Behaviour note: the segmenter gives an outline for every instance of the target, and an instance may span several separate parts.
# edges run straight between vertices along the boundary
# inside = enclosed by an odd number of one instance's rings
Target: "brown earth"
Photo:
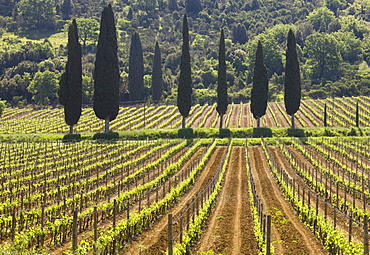
[[[266,213],[272,215],[272,229],[271,238],[274,248],[275,254],[328,254],[327,252],[311,231],[302,223],[301,223],[292,207],[285,199],[269,169],[267,162],[261,147],[250,147],[250,156],[252,172],[255,179],[256,189],[265,207]]]
[[[121,254],[138,254],[147,255],[149,254],[154,255],[165,254],[167,247],[167,235],[168,221],[167,217],[162,217],[159,221],[152,225],[151,229],[144,233],[136,240],[130,244],[128,249],[122,252]],[[209,181],[217,170],[226,152],[226,147],[217,147],[213,153],[205,168],[198,177],[193,186],[184,196],[176,206],[167,213],[172,213],[174,220],[178,217],[184,209],[187,203],[189,203],[195,195],[203,189],[203,187],[207,185]]]
[[[69,240],[61,245],[58,245],[55,250],[49,251],[52,254],[61,254],[66,251],[70,250],[71,245],[73,240],[69,239]],[[93,235],[92,234],[94,229],[90,229],[83,232],[78,233],[78,243],[83,240],[92,242]],[[98,228],[100,228],[100,233],[104,233],[110,229],[113,223],[113,218],[109,218],[102,222],[98,223]],[[189,167],[191,163],[199,158],[203,151],[203,147],[191,156],[191,157],[182,167],[182,169]],[[137,179],[137,183],[144,183],[145,179],[149,178],[153,179],[160,174],[157,170],[142,176]],[[117,223],[121,220],[126,219],[127,215],[125,210],[123,213],[117,215]],[[176,158],[179,155],[186,153],[188,148],[184,148],[178,152],[173,155],[172,158]],[[154,202],[156,194],[155,189],[151,189],[150,202]],[[135,211],[139,210],[139,206],[138,202],[131,206],[131,211]],[[148,157],[148,164],[152,160],[154,160],[161,155],[154,155],[153,159]],[[143,197],[141,205],[143,208],[146,204],[146,199]],[[99,204],[108,202],[108,199],[105,200],[97,201],[97,204]],[[141,166],[138,166],[134,168],[133,167],[132,172],[136,171]],[[109,200],[113,200],[117,195],[117,194],[111,196]],[[131,189],[130,187],[129,190],[133,189],[137,185],[131,185]],[[122,178],[117,179],[122,179],[126,176],[122,176]],[[86,210],[90,207],[88,207],[83,210]],[[46,239],[50,241],[50,238]],[[111,180],[108,184],[112,182]]]
[[[248,189],[248,181],[245,156],[245,149],[242,147],[233,147],[231,153],[228,170],[227,171],[224,184],[215,209],[211,215],[210,220],[196,248],[197,252],[204,252],[212,250],[216,254],[221,253],[225,255],[230,254],[249,254],[254,255],[259,253],[253,229],[253,220],[251,212]]]

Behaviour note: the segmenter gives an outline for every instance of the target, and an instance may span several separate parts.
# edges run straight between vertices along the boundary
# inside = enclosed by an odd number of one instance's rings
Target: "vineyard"
[[[359,126],[370,126],[370,116],[364,113],[369,112],[370,104],[370,97],[349,97],[347,98],[337,98],[325,100],[316,100],[310,99],[302,101],[300,109],[296,115],[296,126],[299,128],[324,126],[323,120],[324,104],[326,103],[329,109],[327,113],[328,117],[327,126],[332,127],[352,127],[356,125],[356,104],[358,101],[359,107],[360,119]],[[51,108],[35,110],[31,108],[7,108],[0,120],[0,133],[4,134],[25,133],[67,133],[70,129],[65,123],[63,109],[57,108]],[[181,116],[176,106],[172,105],[145,105],[121,107],[117,118],[111,122],[111,131],[122,131],[146,129],[173,129],[181,127]],[[192,107],[186,123],[188,128],[216,128],[219,126],[216,108],[216,104],[207,105],[209,104],[201,105],[197,104]],[[225,122],[223,126],[226,128],[236,128],[255,127],[256,123],[250,111],[250,105],[246,103],[230,103],[224,118]],[[285,110],[284,102],[270,102],[265,116],[262,117],[262,126],[273,128],[278,127],[290,127],[290,119]],[[97,118],[92,108],[84,108],[79,122],[75,128],[76,133],[89,132],[101,132],[103,128],[103,121]]]
[[[71,253],[80,254],[181,254],[192,251],[196,254],[213,251],[217,254],[256,254],[261,253],[284,254],[364,254],[368,248],[368,217],[370,213],[370,171],[369,138],[309,138],[302,140],[297,138],[243,139],[213,139],[187,140],[183,139],[105,142],[88,140],[70,144],[58,142],[2,142],[0,164],[2,170],[0,178],[0,227],[1,249],[12,254],[24,254],[28,251],[55,254]]]
[[[0,140],[0,254],[7,254],[175,254],[369,254],[370,176],[370,141],[368,136],[316,137],[225,138],[114,140],[99,140],[87,139],[65,143],[61,139],[45,140]],[[351,127],[355,125],[356,106],[358,102],[361,127],[370,126],[369,108],[370,97],[302,101],[296,124],[301,128],[322,126],[323,105],[328,105],[328,125],[332,127]],[[0,123],[0,134],[33,133],[66,133],[69,128],[64,122],[62,109],[52,108],[36,110],[29,108],[6,108]],[[122,106],[117,119],[112,122],[112,130],[119,131],[146,129],[178,129],[182,122],[176,106],[156,105]],[[194,105],[187,120],[188,127],[218,128],[216,105]],[[225,120],[226,127],[252,127],[254,123],[248,104],[229,104]],[[282,103],[269,103],[267,115],[262,118],[263,127],[289,127],[289,119]],[[80,132],[100,132],[103,126],[91,108],[85,108],[76,130]]]

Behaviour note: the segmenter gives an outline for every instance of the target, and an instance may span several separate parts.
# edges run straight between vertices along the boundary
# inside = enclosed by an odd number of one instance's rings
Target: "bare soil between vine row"
[[[286,201],[275,180],[267,164],[267,160],[265,157],[261,147],[252,147],[250,150],[250,155],[252,174],[255,179],[256,189],[264,204],[266,213],[272,215],[272,230],[271,239],[273,243],[275,254],[328,254],[328,253],[320,242],[310,230],[300,221],[291,205]]]

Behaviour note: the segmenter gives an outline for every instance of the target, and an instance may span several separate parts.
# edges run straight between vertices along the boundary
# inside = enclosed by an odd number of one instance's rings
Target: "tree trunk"
[[[292,114],[291,117],[291,124],[293,125],[290,127],[294,129],[295,127],[295,121],[294,114]]]
[[[260,126],[260,117],[258,117],[257,120],[257,128],[261,127]]]
[[[73,125],[70,125],[70,129],[69,134],[73,134]]]
[[[182,127],[184,130],[186,122],[185,121],[185,117],[183,117],[182,120]]]
[[[223,115],[219,115],[220,119],[220,129],[222,129]]]
[[[109,115],[105,120],[105,131],[103,132],[108,133],[109,131],[109,126],[110,122],[109,119]]]

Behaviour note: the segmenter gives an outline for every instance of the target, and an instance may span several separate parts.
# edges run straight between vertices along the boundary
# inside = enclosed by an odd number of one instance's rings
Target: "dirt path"
[[[237,128],[238,126],[239,117],[240,113],[240,104],[232,104],[234,105],[229,105],[229,107],[232,107],[232,111],[229,122],[228,128]]]
[[[348,234],[348,219],[344,214],[337,213],[336,217],[336,221],[338,226],[342,232]],[[310,161],[305,158],[300,152],[291,147],[287,148],[297,157],[299,161],[303,162],[311,168],[315,168]],[[362,229],[355,225],[353,227],[354,230],[352,236],[355,239],[360,242],[363,236],[362,233],[363,233]],[[321,183],[327,186],[328,194],[335,194],[336,192],[336,188],[335,181],[330,181],[329,184],[324,182],[324,178]],[[353,196],[349,193],[345,193],[342,189],[338,189],[338,196],[342,198],[346,197],[347,201],[353,201]],[[297,180],[299,184],[307,190],[311,190],[309,186],[302,180]],[[363,200],[359,199],[356,199],[356,204],[358,208],[362,208],[363,204]],[[328,210],[328,217],[334,222],[334,214],[333,210]],[[320,211],[324,213],[325,206],[320,200],[319,207]],[[285,157],[277,156],[278,160],[287,162]],[[290,163],[285,163],[284,169],[290,169]],[[332,196],[328,195],[328,198],[331,203]],[[296,173],[291,169],[291,174],[292,176]],[[312,199],[311,205],[314,201]],[[315,150],[314,153],[318,153]],[[318,180],[320,183],[320,178]],[[321,156],[320,154],[317,155]]]
[[[203,127],[206,128],[212,128],[212,124],[213,124],[215,118],[219,119],[218,118],[218,114],[216,110],[216,108],[214,108],[214,109],[207,119]],[[219,124],[219,121],[218,122]]]
[[[228,170],[222,191],[219,198],[215,209],[211,216],[209,223],[196,248],[197,252],[204,252],[212,250],[216,254],[221,253],[225,255],[230,254],[258,254],[258,248],[254,234],[253,227],[253,220],[249,204],[248,181],[246,171],[245,149],[242,147],[234,147],[232,150]]]
[[[289,203],[285,199],[272,175],[261,147],[250,147],[250,154],[252,173],[255,179],[257,193],[261,196],[267,214],[271,214],[272,218],[272,238],[275,254],[327,254],[322,245],[318,241],[312,232],[298,220],[296,213]]]
[[[290,125],[286,120],[276,105],[277,104],[279,103],[277,102],[273,103],[271,103],[271,110],[274,112],[277,119],[278,120],[277,127],[289,127]]]
[[[167,247],[167,227],[168,229],[167,217],[162,217],[158,222],[154,224],[150,230],[142,234],[137,240],[130,244],[128,249],[122,252],[121,254],[139,254],[139,250],[141,255],[154,255],[165,254]],[[217,170],[226,152],[226,147],[217,147],[213,153],[210,159],[205,168],[195,182],[194,186],[184,196],[180,201],[169,213],[173,214],[173,217],[175,220],[184,208],[187,203],[191,201],[195,194],[201,191],[203,188],[209,181]]]

